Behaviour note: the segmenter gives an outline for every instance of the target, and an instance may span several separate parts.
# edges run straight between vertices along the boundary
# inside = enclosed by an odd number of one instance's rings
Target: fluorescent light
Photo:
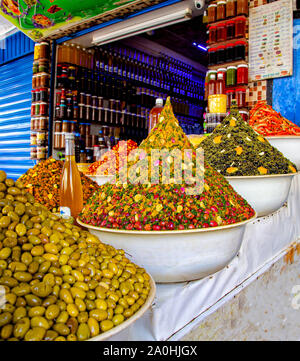
[[[206,47],[201,45],[194,42],[193,41],[193,46],[195,46],[204,51],[207,51],[207,48]]]
[[[141,17],[139,16],[135,18],[127,20],[111,26],[106,29],[102,29],[95,34],[92,40],[93,44],[99,45],[118,40],[143,33],[149,31],[174,24],[184,21],[189,20],[192,16],[192,11],[190,8],[186,8],[160,16],[156,12],[156,14],[153,13],[151,18]]]

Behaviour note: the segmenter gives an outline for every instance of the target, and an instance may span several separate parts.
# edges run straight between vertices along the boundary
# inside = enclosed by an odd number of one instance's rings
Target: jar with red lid
[[[235,92],[237,104],[238,107],[246,107],[246,89],[242,88],[236,88]]]
[[[223,75],[223,79],[226,84],[226,68],[220,68],[218,69],[217,70],[217,78],[219,74],[222,74]]]
[[[223,45],[221,45],[216,48],[217,57],[216,55],[216,64],[221,64],[225,62],[226,61],[225,56],[225,46]]]
[[[232,100],[235,99],[235,90],[233,89],[228,89],[227,91],[226,89],[226,93],[225,91],[227,98],[227,108],[229,109],[231,105]]]
[[[208,42],[211,44],[216,42],[216,33],[217,27],[215,26],[210,26],[209,29],[209,38]]]
[[[48,113],[48,103],[46,102],[42,102],[40,103],[39,114],[37,115],[46,116]]]
[[[208,65],[215,65],[216,63],[216,48],[209,48],[208,51]]]
[[[242,17],[237,17],[234,22],[235,28],[235,37],[245,37],[246,27],[246,18]]]
[[[235,38],[235,22],[231,20],[226,22],[226,36],[227,40],[229,40]]]
[[[235,60],[234,47],[235,46],[231,43],[228,43],[225,47],[225,60],[226,62],[230,62]]]
[[[237,66],[237,84],[241,85],[248,84],[248,65],[245,64],[241,64]]]
[[[31,106],[31,116],[33,116],[37,115],[36,112],[36,104],[38,103],[32,103]]]
[[[246,42],[244,41],[238,41],[234,43],[234,49],[235,59],[233,60],[245,60],[246,54]]]
[[[216,38],[217,42],[226,41],[226,28],[225,23],[221,23],[217,25],[216,34]]]
[[[236,0],[227,0],[226,3],[226,17],[228,18],[236,16]]]
[[[211,23],[216,21],[217,4],[212,4],[208,5],[208,23]]]
[[[237,15],[248,15],[248,0],[237,0]]]
[[[225,19],[226,15],[226,1],[222,0],[217,2],[217,14],[216,18],[217,20],[221,20]]]

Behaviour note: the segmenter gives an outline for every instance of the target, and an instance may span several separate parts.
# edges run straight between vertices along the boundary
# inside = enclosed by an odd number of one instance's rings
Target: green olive
[[[30,327],[30,322],[29,318],[26,317],[21,319],[15,324],[13,332],[14,337],[15,337],[18,339],[23,339]]]
[[[31,288],[32,293],[37,296],[40,297],[44,298],[48,296],[52,291],[52,286],[44,282],[39,282],[39,283],[35,285],[32,287]]]
[[[26,297],[25,298],[28,305],[32,307],[36,306],[40,306],[42,304],[42,300],[37,296],[32,294],[28,294],[24,296]]]
[[[20,283],[19,285],[13,288],[12,287],[12,291],[16,296],[21,297],[19,296],[24,296],[30,293],[31,292],[31,288],[29,284],[27,283]]]
[[[24,337],[25,341],[42,341],[46,333],[46,329],[41,327],[33,327],[32,329],[28,330]]]
[[[48,320],[52,320],[56,318],[60,314],[60,310],[58,306],[54,304],[50,305],[49,305],[46,311],[45,316]]]
[[[31,326],[32,328],[37,327],[41,327],[47,330],[50,326],[49,327],[49,323],[47,319],[41,316],[35,316],[31,318]]]
[[[90,329],[87,323],[81,323],[78,328],[76,334],[79,341],[83,341],[89,339],[90,337]]]
[[[65,324],[61,323],[55,323],[53,327],[54,331],[56,331],[59,335],[66,336],[70,333],[70,330]]]
[[[55,331],[51,330],[47,330],[47,331],[44,337],[44,340],[49,341],[53,341],[58,337],[58,333]]]
[[[1,170],[0,171],[0,182],[4,182],[6,179],[6,175],[5,171]]]
[[[15,228],[17,234],[19,235],[17,236],[24,236],[26,233],[27,229],[25,225],[21,223],[20,223],[16,226],[16,230]]]
[[[0,327],[1,327],[9,323],[12,319],[12,314],[8,312],[4,312],[0,314]]]
[[[30,318],[38,316],[42,316],[44,315],[46,310],[45,307],[39,306],[34,306],[36,307],[31,307],[28,312],[28,315]]]

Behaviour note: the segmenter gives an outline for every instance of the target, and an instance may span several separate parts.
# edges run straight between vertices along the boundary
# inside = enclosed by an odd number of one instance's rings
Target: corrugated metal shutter
[[[6,171],[9,177],[16,179],[25,172],[28,168],[33,166],[33,162],[30,158],[30,120],[31,98],[32,72],[33,53],[0,66],[0,169]]]

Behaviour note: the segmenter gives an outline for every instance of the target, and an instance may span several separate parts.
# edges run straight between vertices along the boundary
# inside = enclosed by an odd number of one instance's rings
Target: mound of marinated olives
[[[125,256],[123,250],[117,250],[100,242],[95,236],[75,225],[68,219],[62,219],[34,201],[33,195],[27,193],[21,182],[6,178],[6,173],[0,170],[0,340],[24,340],[28,341],[53,340],[87,340],[113,328],[132,316],[147,300],[150,290],[150,277],[143,269],[130,262]]]

